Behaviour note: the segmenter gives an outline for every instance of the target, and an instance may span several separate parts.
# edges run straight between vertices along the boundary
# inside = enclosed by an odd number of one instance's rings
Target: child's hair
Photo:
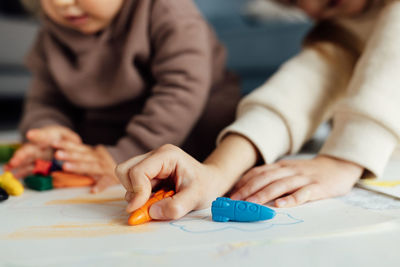
[[[27,11],[35,16],[39,16],[41,13],[41,9],[40,0],[20,0],[22,4]]]

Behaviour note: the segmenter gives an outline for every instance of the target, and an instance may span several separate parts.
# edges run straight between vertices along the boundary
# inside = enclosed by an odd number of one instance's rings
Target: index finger
[[[120,177],[121,181],[127,189],[128,193],[131,193],[130,201],[126,211],[131,212],[144,205],[151,195],[151,180],[156,179],[165,179],[175,174],[177,158],[173,156],[175,148],[169,146],[165,146],[153,152],[137,157],[118,166],[116,172],[118,177]]]
[[[9,168],[16,168],[21,166],[22,165],[32,163],[38,158],[42,155],[41,154],[38,148],[31,144],[26,144],[23,146],[15,152],[13,156],[10,160],[8,164]]]
[[[131,180],[131,168],[135,166],[144,159],[149,156],[150,152],[130,159],[118,165],[115,170],[115,173],[118,178],[127,191],[126,195],[126,199],[130,201],[126,209],[129,213],[144,205],[149,198],[150,197],[152,188],[151,183],[148,178],[138,177],[134,176]]]
[[[115,173],[118,178],[127,191],[132,187],[129,176],[129,172],[131,168],[135,166],[140,162],[149,156],[150,152],[148,153],[134,157],[124,162],[117,165],[115,169]]]

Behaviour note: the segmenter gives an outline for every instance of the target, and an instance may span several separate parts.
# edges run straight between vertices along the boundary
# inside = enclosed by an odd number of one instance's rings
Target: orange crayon
[[[53,181],[53,187],[56,188],[78,187],[83,187],[90,186],[95,184],[95,180],[91,177],[80,175],[68,173],[60,172],[57,171],[52,173]]]
[[[152,205],[157,202],[165,198],[170,197],[176,192],[172,191],[165,192],[165,190],[161,189],[154,194],[142,207],[134,211],[129,218],[128,223],[130,225],[137,225],[145,223],[151,221],[152,219],[149,214],[149,210],[151,206]]]

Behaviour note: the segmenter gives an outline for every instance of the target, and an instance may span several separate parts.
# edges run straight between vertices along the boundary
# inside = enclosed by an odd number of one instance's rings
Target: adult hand
[[[293,207],[311,201],[343,195],[349,192],[361,176],[364,169],[359,165],[346,161],[326,156],[318,156],[313,159],[307,160],[283,160],[277,163],[254,168],[247,172],[236,185],[231,198],[237,200],[244,200],[261,204],[274,200],[277,207]]]

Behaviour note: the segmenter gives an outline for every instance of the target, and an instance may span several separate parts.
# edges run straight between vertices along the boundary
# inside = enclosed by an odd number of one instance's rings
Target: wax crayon
[[[5,172],[4,174],[0,175],[0,187],[4,189],[9,195],[17,196],[22,194],[24,190],[24,188],[22,184],[17,180],[11,172]]]
[[[44,160],[38,159],[35,162],[35,166],[33,172],[34,174],[47,176],[48,175],[49,175],[52,164],[52,162]]]
[[[51,176],[33,175],[26,177],[24,180],[25,185],[29,188],[38,191],[42,191],[49,190],[53,189],[53,185],[52,178]]]
[[[51,175],[53,179],[53,187],[56,188],[77,187],[83,187],[90,186],[95,184],[95,182],[94,178],[87,176],[69,173],[61,172],[53,172]]]
[[[172,191],[165,192],[165,190],[161,189],[154,194],[142,207],[134,211],[129,218],[128,223],[130,225],[137,225],[145,223],[151,221],[152,219],[149,214],[149,210],[151,206],[152,205],[157,202],[165,198],[170,197],[176,192]]]

